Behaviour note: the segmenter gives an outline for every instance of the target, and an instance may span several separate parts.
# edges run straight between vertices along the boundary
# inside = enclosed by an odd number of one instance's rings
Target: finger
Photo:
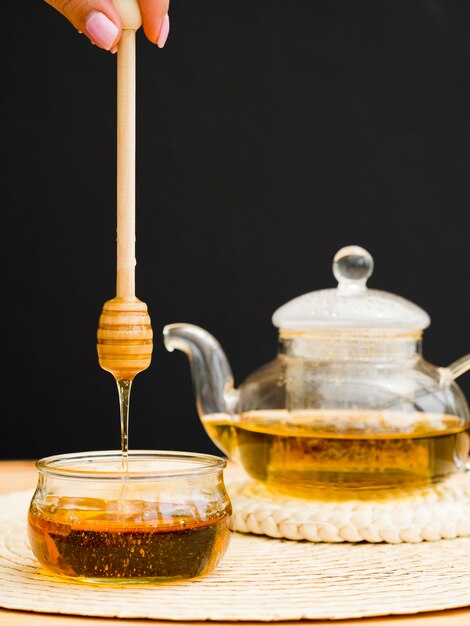
[[[164,46],[167,39],[170,27],[170,23],[168,15],[169,4],[169,0],[139,0],[142,14],[144,31],[147,37],[152,43],[156,43],[161,48]]]
[[[120,38],[122,29],[120,17],[111,0],[44,0],[65,16],[79,32],[84,32],[93,43],[106,50],[114,50]]]

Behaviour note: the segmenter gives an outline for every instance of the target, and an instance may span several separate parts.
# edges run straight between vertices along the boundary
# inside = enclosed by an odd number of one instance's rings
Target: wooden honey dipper
[[[112,0],[122,19],[123,28],[117,51],[117,261],[116,296],[105,303],[99,321],[97,335],[97,352],[100,366],[113,375],[118,385],[121,414],[121,433],[123,457],[127,456],[127,442],[129,399],[131,384],[136,374],[148,368],[151,362],[153,343],[153,334],[146,304],[135,297],[135,87],[135,34],[143,22],[137,0]]]

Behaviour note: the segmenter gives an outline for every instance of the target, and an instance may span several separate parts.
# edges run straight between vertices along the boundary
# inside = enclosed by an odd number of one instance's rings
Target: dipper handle
[[[141,26],[142,20],[138,0],[112,0],[121,17],[123,28],[122,36],[118,45],[117,64],[117,254],[116,297],[106,302],[100,317],[97,336],[97,346],[99,361],[102,368],[113,374],[117,381],[132,381],[136,374],[150,366],[153,345],[151,324],[146,304],[135,297],[135,95],[135,31]]]
[[[142,18],[139,4],[137,0],[113,0],[113,3],[121,18],[123,30],[138,30],[142,24]]]
[[[117,64],[117,259],[116,298],[135,298],[135,149],[135,64],[135,30],[139,28],[142,22],[138,0],[113,0],[115,6],[120,14],[123,25],[123,31],[118,45]]]

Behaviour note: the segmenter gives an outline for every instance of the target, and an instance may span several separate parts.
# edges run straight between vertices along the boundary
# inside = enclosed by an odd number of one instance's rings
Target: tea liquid
[[[124,582],[128,579],[139,580],[164,580],[187,579],[207,573],[213,569],[227,548],[230,532],[229,528],[230,510],[210,516],[203,515],[207,504],[194,502],[178,511],[177,505],[160,503],[149,508],[149,503],[126,501],[126,507],[131,510],[124,514],[122,502],[82,499],[62,498],[57,502],[40,510],[35,504],[30,508],[28,523],[29,537],[34,552],[49,570],[57,574],[89,580]]]
[[[214,441],[221,441],[229,453],[238,457],[246,470],[252,477],[287,493],[305,495],[323,489],[365,489],[417,486],[432,483],[456,471],[456,454],[465,457],[468,450],[467,426],[462,419],[453,415],[418,413],[385,413],[373,411],[308,411],[292,413],[281,410],[253,411],[242,414],[232,422],[217,416],[207,416],[203,423]]]

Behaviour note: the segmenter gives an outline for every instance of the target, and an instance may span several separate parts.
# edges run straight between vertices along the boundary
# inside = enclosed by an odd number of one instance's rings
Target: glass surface
[[[447,381],[442,371],[421,359],[417,340],[392,337],[369,338],[366,351],[363,339],[360,347],[349,345],[350,352],[343,341],[335,348],[333,337],[323,338],[329,346],[323,345],[320,336],[283,338],[276,359],[257,370],[240,385],[237,408],[234,412],[202,413],[201,420],[212,440],[231,457],[239,460],[248,474],[280,491],[302,496],[341,491],[416,488],[439,481],[465,468],[469,445],[469,411],[465,398],[453,379]]]
[[[41,565],[54,574],[79,580],[105,582],[153,582],[187,579],[206,574],[213,570],[226,551],[230,535],[231,504],[223,482],[224,459],[211,455],[161,451],[130,451],[128,458],[128,471],[123,471],[121,451],[104,451],[48,457],[37,462],[38,484],[29,508],[28,525],[30,544]]]
[[[219,344],[203,329],[188,324],[177,324],[166,328],[166,345],[182,348],[189,355],[199,414],[207,433],[218,447],[231,458],[240,462],[249,475],[280,491],[306,497],[338,492],[348,493],[421,487],[441,480],[467,468],[470,416],[466,399],[454,379],[470,369],[470,356],[464,357],[448,368],[439,368],[424,360],[421,351],[421,333],[402,333],[394,331],[280,332],[278,353],[275,359],[258,369],[235,390],[228,362]]]
[[[339,285],[335,288],[317,290],[299,296],[288,302],[276,310],[272,317],[273,324],[280,329],[295,331],[307,331],[315,329],[348,329],[360,327],[370,329],[394,329],[422,330],[429,325],[430,319],[427,313],[415,304],[395,294],[379,290],[367,288],[367,281],[372,274],[374,265],[372,257],[366,250],[358,246],[348,246],[339,250],[334,257],[332,271]]]
[[[470,355],[466,355],[448,367],[439,367],[426,361],[422,353],[423,330],[429,323],[429,316],[416,305],[393,294],[367,289],[366,283],[373,270],[372,257],[362,248],[350,246],[337,252],[332,265],[339,287],[300,296],[278,310],[272,319],[279,328],[278,353],[273,360],[259,368],[236,389],[227,356],[214,337],[202,328],[189,324],[171,324],[164,328],[165,347],[169,350],[179,349],[188,355],[199,415],[208,435],[225,455],[241,462],[248,474],[280,491],[307,497],[340,492],[347,494],[370,491],[373,497],[381,490],[417,488],[440,481],[455,473],[468,469],[469,433],[470,418],[468,403],[455,380],[470,369]]]

